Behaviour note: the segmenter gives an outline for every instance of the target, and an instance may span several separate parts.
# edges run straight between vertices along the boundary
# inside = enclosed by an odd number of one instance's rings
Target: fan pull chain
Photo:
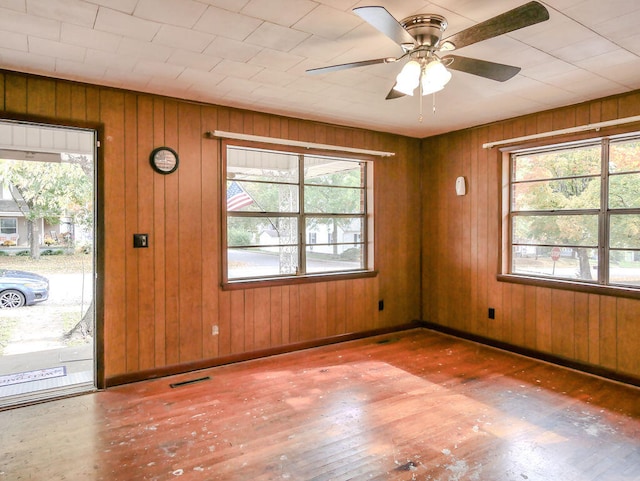
[[[424,119],[423,112],[423,95],[420,95],[419,104],[419,122],[422,123]],[[434,92],[432,95],[432,107],[433,115],[437,114],[436,113],[436,96]]]

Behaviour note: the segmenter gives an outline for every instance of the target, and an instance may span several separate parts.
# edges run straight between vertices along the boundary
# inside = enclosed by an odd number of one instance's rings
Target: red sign
[[[551,258],[554,262],[559,260],[561,251],[559,247],[553,247],[551,251]]]

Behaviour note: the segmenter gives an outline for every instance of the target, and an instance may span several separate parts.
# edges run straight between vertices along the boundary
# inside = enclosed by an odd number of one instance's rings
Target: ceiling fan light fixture
[[[452,42],[448,41],[444,41],[440,46],[439,50],[447,52],[455,50],[456,47],[455,46]]]
[[[447,70],[445,66],[438,60],[434,60],[427,64],[422,72],[421,81],[422,95],[425,95],[436,92],[443,89],[445,85],[449,82],[452,76],[451,72]]]
[[[413,60],[406,63],[396,78],[396,83],[393,88],[393,89],[406,95],[413,95],[414,90],[419,86],[420,82],[421,65],[416,61]]]
[[[423,82],[421,85],[421,94],[424,96],[435,93],[444,89],[444,85],[440,85],[428,84]]]

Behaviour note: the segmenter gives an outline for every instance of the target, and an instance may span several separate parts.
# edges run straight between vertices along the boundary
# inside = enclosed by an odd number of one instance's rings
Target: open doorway
[[[0,408],[96,389],[95,345],[95,266],[96,132],[92,130],[12,121],[0,121]]]

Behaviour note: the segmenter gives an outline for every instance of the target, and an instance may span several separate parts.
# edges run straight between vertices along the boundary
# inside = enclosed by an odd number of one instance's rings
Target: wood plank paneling
[[[138,97],[138,116],[140,120],[137,125],[137,183],[136,187],[138,200],[137,206],[136,232],[148,234],[150,242],[157,243],[154,228],[154,172],[148,168],[149,162],[149,154],[153,148],[153,100],[149,96]],[[155,278],[154,261],[153,251],[146,248],[140,248],[131,253],[137,257],[139,279],[143,280],[138,287],[137,297],[138,301],[139,351],[139,369],[144,370],[152,369],[155,365],[156,358],[155,351],[155,296],[154,283],[145,281]]]
[[[179,179],[183,169],[179,169],[171,175],[164,176],[164,230],[165,241],[164,246],[166,254],[164,259],[165,271],[164,284],[165,306],[165,365],[174,365],[180,363],[180,324],[179,311],[181,286],[179,274],[181,257],[175,254],[179,252],[179,236],[181,223],[179,213]],[[178,146],[178,102],[166,101],[164,111],[164,146]]]
[[[640,92],[631,93],[530,115],[467,130],[445,134],[423,140],[422,184],[421,189],[431,194],[422,200],[422,307],[424,320],[516,345],[640,377],[640,343],[637,326],[640,301],[571,291],[498,282],[500,251],[500,182],[501,154],[498,149],[483,149],[483,143],[640,114]],[[454,172],[469,172],[468,193],[464,201],[469,203],[468,212],[464,203],[457,207],[450,191]],[[488,307],[496,307],[496,321],[486,319]],[[466,240],[463,230],[468,230],[470,238]]]
[[[27,76],[7,74],[5,78],[5,110],[9,112],[23,114],[27,114]]]
[[[165,261],[167,254],[165,195],[165,176],[159,175],[153,175],[153,233],[152,244],[154,275],[153,279],[154,301],[154,311],[153,315],[154,325],[154,342],[155,362],[154,366],[165,366],[166,358],[166,265]],[[165,133],[164,129],[165,119],[165,103],[160,99],[153,99],[153,148],[165,145]]]
[[[214,334],[216,327],[219,333],[219,298],[215,295],[220,273],[220,268],[221,259],[219,255],[220,237],[221,228],[220,223],[220,214],[221,208],[219,190],[210,187],[219,185],[220,179],[220,150],[217,142],[210,141],[202,143],[201,185],[202,199],[201,215],[202,255],[202,284],[203,288],[202,297],[202,328],[203,358],[213,358],[218,356],[220,336]],[[217,127],[217,108],[202,109],[202,131],[214,131]]]
[[[575,359],[587,363],[589,362],[589,295],[585,293],[575,293],[573,301],[574,301],[574,321]]]
[[[179,299],[180,362],[187,362],[202,359],[202,225],[201,221],[202,217],[201,168],[202,164],[201,145],[203,133],[200,123],[202,108],[196,105],[180,103],[178,107],[178,136],[177,151],[180,155],[178,194],[179,202],[178,206],[180,226],[172,226],[178,237],[179,244],[177,254],[180,260],[178,273],[180,285]]]
[[[420,317],[419,269],[416,263],[421,245],[415,222],[420,213],[419,140],[229,108],[203,105],[155,96],[2,71],[0,82],[4,112],[80,122],[93,121],[104,125],[103,153],[104,219],[105,258],[103,323],[106,377],[154,369],[358,331],[403,324]],[[221,290],[220,140],[206,138],[203,133],[217,128],[237,132],[330,143],[353,147],[398,151],[394,158],[374,160],[376,242],[374,263],[379,275],[374,279],[359,279],[228,292]],[[178,171],[165,177],[152,171],[147,160],[152,149],[164,145],[174,148],[181,158]],[[133,249],[132,234],[149,233],[151,243],[148,249]],[[376,310],[381,289],[386,297],[384,316]]]
[[[230,352],[234,354],[245,352],[245,292],[240,290],[231,292],[230,307],[230,325],[231,339]]]
[[[5,72],[0,72],[0,110],[6,110],[5,103],[5,95],[6,87],[5,89],[6,77],[4,73]]]
[[[126,93],[124,100],[124,176],[125,198],[132,200],[125,203],[124,213],[125,251],[125,278],[132,281],[125,283],[126,289],[125,305],[126,311],[125,333],[126,339],[126,359],[127,371],[132,372],[140,370],[139,321],[139,288],[141,280],[139,275],[138,250],[133,248],[132,235],[138,231],[138,151],[137,147],[138,135],[138,124],[137,97],[132,93]]]
[[[27,92],[26,96],[27,102],[27,114],[36,116],[53,117],[56,115],[55,109],[56,101],[56,84],[54,80],[42,78],[33,77],[28,79],[27,84]]]
[[[104,267],[104,290],[103,294],[104,314],[103,322],[104,326],[105,376],[127,372],[126,315],[126,282],[115,282],[126,278],[125,261],[126,257],[125,232],[125,175],[124,160],[125,156],[124,129],[124,93],[110,90],[100,92],[100,120],[104,125],[103,155],[104,159],[103,173],[104,195],[104,235],[105,255],[109,260]]]
[[[617,323],[616,327],[617,333],[617,346],[616,350],[618,362],[617,369],[622,372],[632,374],[640,372],[640,354],[637,349],[640,344],[640,329],[638,324],[640,319],[637,302],[629,299],[619,299],[617,303]]]
[[[550,128],[640,114],[640,97],[637,92],[432,138],[419,140],[222,107],[217,107],[4,71],[0,77],[1,106],[7,114],[44,115],[63,121],[97,121],[105,128],[102,143],[104,199],[104,316],[103,320],[106,377],[249,351],[267,345],[271,347],[377,327],[399,325],[419,318],[546,352],[553,352],[638,376],[638,338],[632,330],[639,302],[594,295],[559,294],[545,288],[509,286],[497,282],[499,222],[499,152],[481,148],[482,143],[506,137],[535,133]],[[220,140],[204,138],[204,131],[216,129],[304,140],[323,140],[350,147],[377,148],[398,152],[394,158],[375,160],[375,279],[342,280],[328,283],[284,286],[258,291],[222,291],[220,284]],[[146,161],[150,148],[161,145],[177,148],[181,161],[178,172],[167,176],[153,175]],[[148,252],[132,249],[131,234],[145,228],[154,235]],[[468,195],[457,199],[453,189],[455,177],[468,174]],[[496,322],[487,320],[487,307],[496,307]],[[377,301],[384,298],[385,311],[377,312]]]
[[[72,97],[71,84],[58,82],[54,84],[55,92],[55,117],[67,119],[71,117]]]

